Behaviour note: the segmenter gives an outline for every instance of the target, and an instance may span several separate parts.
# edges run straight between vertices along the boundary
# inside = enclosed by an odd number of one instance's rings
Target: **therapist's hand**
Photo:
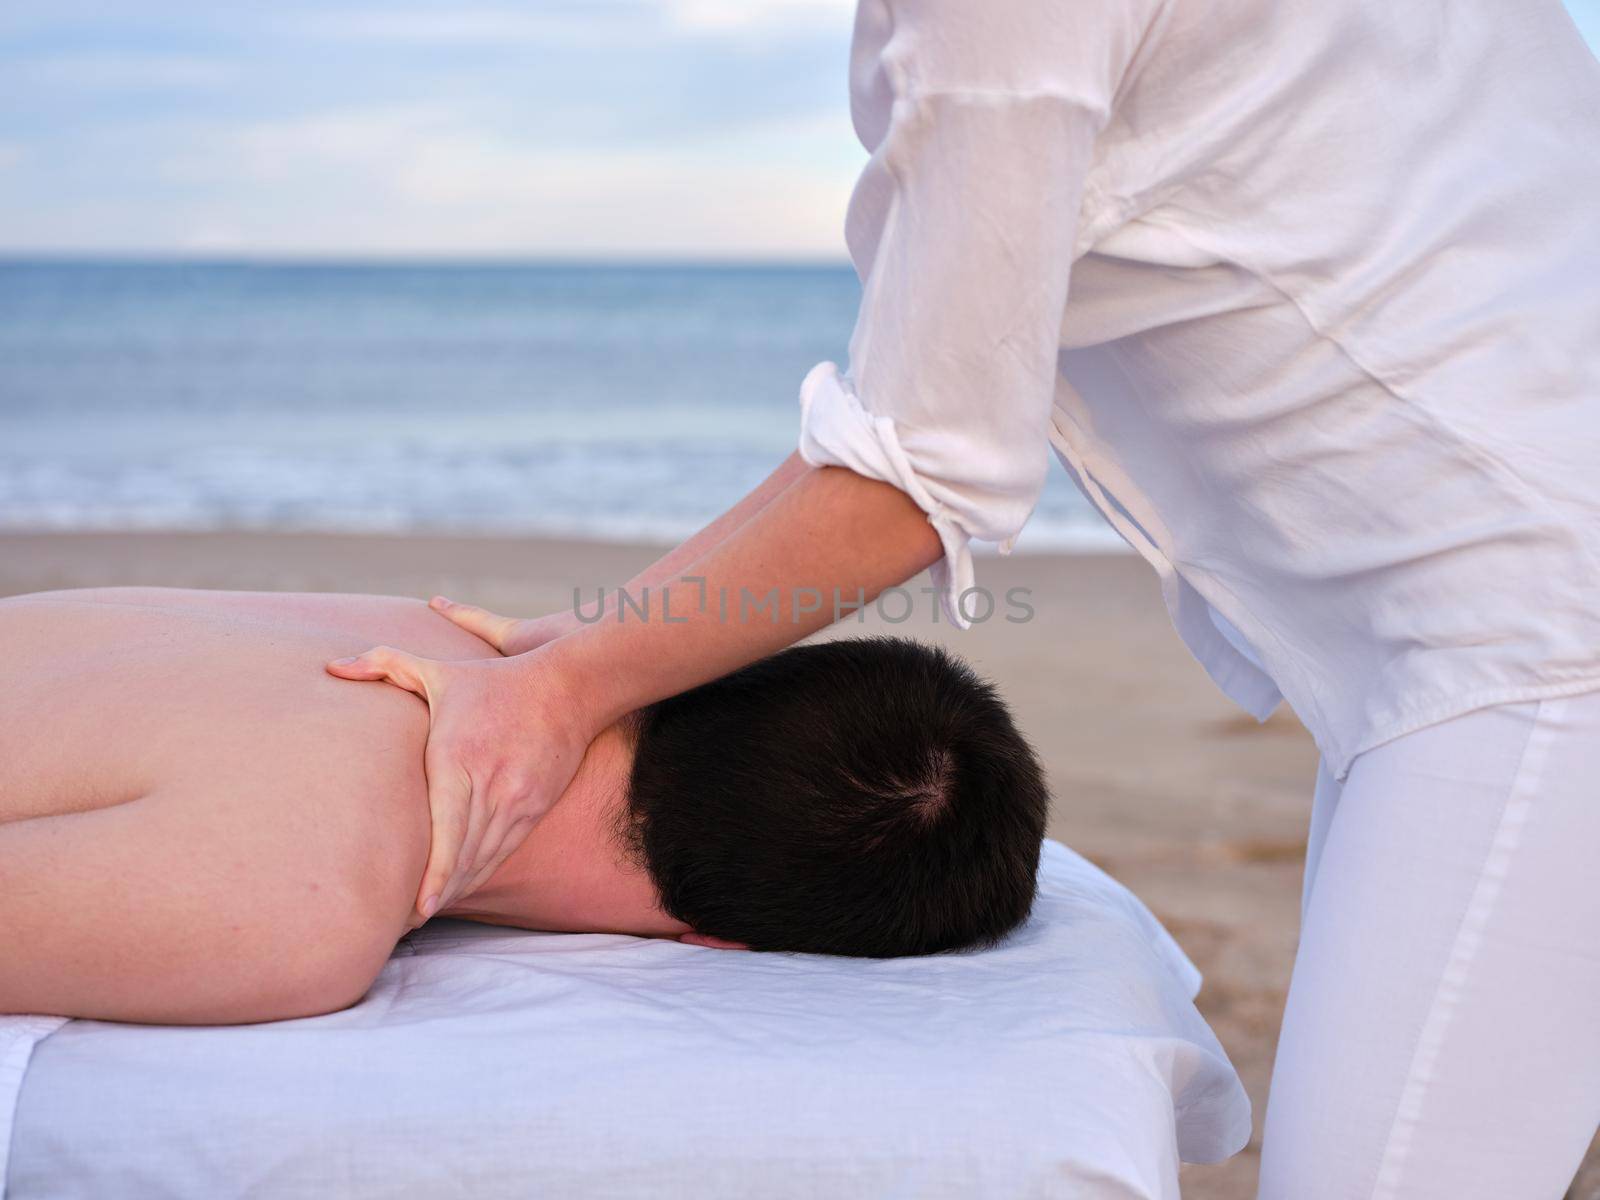
[[[429,603],[429,607],[458,626],[493,646],[504,656],[514,656],[529,652],[582,626],[571,612],[556,613],[537,618],[521,619],[503,616],[483,608],[453,601],[436,595]]]
[[[483,884],[558,799],[572,779],[592,737],[573,695],[561,684],[558,669],[543,669],[540,652],[512,658],[444,662],[422,658],[388,647],[377,647],[359,656],[327,663],[328,673],[352,681],[384,681],[419,695],[430,705],[430,728],[424,759],[432,826],[430,849],[412,924],[417,926]]]

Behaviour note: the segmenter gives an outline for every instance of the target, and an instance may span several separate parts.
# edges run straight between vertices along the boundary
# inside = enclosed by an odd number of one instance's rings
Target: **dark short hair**
[[[887,957],[992,945],[1024,920],[1031,910],[1049,801],[1039,764],[995,689],[952,654],[906,639],[873,636],[794,647],[634,714],[635,755],[619,833],[657,885],[666,912],[703,934],[745,943],[754,949]]]

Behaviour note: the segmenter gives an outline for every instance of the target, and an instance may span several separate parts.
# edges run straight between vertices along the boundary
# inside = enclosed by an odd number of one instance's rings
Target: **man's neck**
[[[617,837],[617,822],[626,794],[632,759],[631,737],[613,724],[592,741],[570,785],[523,842],[480,888],[458,900],[440,915],[541,930],[581,932],[621,932],[672,937],[688,928],[659,911],[658,893],[648,874],[629,860]]]

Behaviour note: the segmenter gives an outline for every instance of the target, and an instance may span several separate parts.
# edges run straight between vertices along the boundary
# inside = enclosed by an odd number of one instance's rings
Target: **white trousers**
[[[1315,793],[1304,890],[1302,929],[1266,1113],[1260,1200],[1561,1200],[1600,1122],[1600,691],[1582,695],[1494,706],[1419,730],[1359,755],[1341,785],[1322,766]]]

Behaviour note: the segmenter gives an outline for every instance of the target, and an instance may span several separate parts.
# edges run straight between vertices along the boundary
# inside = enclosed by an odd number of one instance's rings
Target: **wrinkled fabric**
[[[436,921],[405,940],[368,996],[353,1009],[320,1018],[232,1028],[164,1028],[75,1021],[37,1046],[19,1099],[7,1200],[134,1195],[291,1197],[516,1196],[695,1198],[1094,1195],[1178,1199],[1178,1160],[1217,1161],[1241,1149],[1250,1135],[1250,1104],[1222,1049],[1192,1003],[1200,977],[1174,941],[1129,891],[1062,846],[1047,842],[1033,917],[995,949],[894,961],[749,953],[620,936],[542,934]]]
[[[1527,0],[1513,14],[1490,0],[1396,4],[1386,0],[987,0],[860,0],[849,83],[856,130],[871,156],[852,197],[845,235],[864,288],[846,371],[821,363],[802,382],[800,454],[813,465],[839,465],[902,487],[931,517],[946,550],[937,574],[951,621],[966,626],[959,595],[975,585],[969,541],[1012,542],[1026,523],[1045,479],[1050,446],[1078,489],[1156,570],[1175,628],[1221,690],[1262,721],[1286,698],[1340,780],[1359,751],[1474,707],[1585,691],[1600,684],[1600,227],[1600,68],[1558,0]]]

